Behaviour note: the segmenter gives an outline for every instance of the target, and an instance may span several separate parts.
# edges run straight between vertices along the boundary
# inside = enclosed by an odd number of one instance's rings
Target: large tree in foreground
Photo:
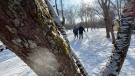
[[[38,76],[70,76],[81,75],[77,72],[76,67],[76,66],[74,63],[74,61],[70,55],[69,47],[66,42],[62,38],[57,28],[53,19],[48,10],[48,6],[45,5],[42,1],[43,0],[0,0],[0,41],[1,41],[11,50],[17,55],[31,68],[36,72]],[[60,30],[62,28],[58,26]],[[64,32],[62,29],[61,32]]]
[[[135,8],[135,1],[129,0],[127,0],[127,2],[124,9],[123,10],[122,14],[121,18],[122,17],[120,22],[120,26],[119,30],[117,34],[117,38],[115,42],[114,47],[112,51],[112,53],[110,57],[110,58],[105,66],[101,71],[99,75],[100,76],[118,76],[122,67],[124,61],[126,57],[128,50],[130,44],[131,34],[134,24],[133,25],[135,11],[134,6]]]

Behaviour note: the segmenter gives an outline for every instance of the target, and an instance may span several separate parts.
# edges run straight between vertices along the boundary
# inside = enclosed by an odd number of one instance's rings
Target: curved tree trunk
[[[53,76],[57,75],[58,76],[62,75],[67,76],[75,76],[77,73],[76,68],[73,61],[69,56],[68,54],[69,50],[69,48],[64,40],[60,37],[57,29],[49,13],[50,12],[44,9],[47,9],[43,2],[40,0],[0,0],[0,40],[11,50],[17,55],[31,68],[39,75],[37,76]]]
[[[122,18],[120,22],[120,28],[117,34],[118,34],[117,37],[116,41],[114,45],[114,47],[112,51],[112,53],[110,57],[110,58],[105,66],[101,71],[99,76],[118,76],[119,74],[125,59],[127,54],[128,50],[130,44],[131,34],[133,27],[134,24],[132,24],[134,20],[135,15],[134,17],[133,15],[134,15],[135,8],[134,10],[135,4],[135,2],[130,0],[129,1],[127,0],[128,2],[125,6],[123,13],[122,11],[123,15],[122,13]]]

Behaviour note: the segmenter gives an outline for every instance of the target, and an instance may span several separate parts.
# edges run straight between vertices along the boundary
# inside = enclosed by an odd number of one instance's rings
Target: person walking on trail
[[[74,35],[74,39],[77,38],[78,40],[78,28],[74,27],[73,31]]]
[[[85,32],[84,28],[80,25],[78,28],[79,32],[79,39],[83,39],[83,30]]]

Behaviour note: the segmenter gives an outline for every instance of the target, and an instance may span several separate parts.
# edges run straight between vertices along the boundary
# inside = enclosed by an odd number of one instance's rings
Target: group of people
[[[85,32],[85,30],[81,25],[77,28],[78,27],[74,27],[73,31],[74,35],[74,39],[76,39],[77,38],[78,40],[78,32],[79,34],[79,39],[83,39],[83,32]]]

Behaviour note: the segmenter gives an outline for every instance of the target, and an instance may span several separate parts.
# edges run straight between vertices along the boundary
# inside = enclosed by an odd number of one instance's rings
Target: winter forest
[[[135,76],[135,26],[135,0],[0,0],[0,76]]]

